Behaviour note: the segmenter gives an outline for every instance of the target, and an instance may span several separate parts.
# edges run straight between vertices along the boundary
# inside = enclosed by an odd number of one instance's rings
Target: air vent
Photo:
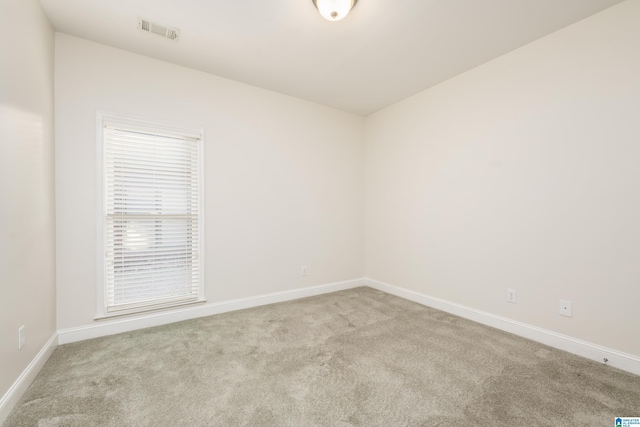
[[[149,21],[142,18],[138,17],[138,29],[143,31],[158,35],[167,39],[177,42],[179,41],[180,34],[180,30],[176,28],[165,26],[155,23]]]

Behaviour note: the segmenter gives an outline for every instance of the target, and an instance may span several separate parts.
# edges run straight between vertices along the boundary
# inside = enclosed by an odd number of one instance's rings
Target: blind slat
[[[172,133],[164,129],[153,130],[151,126],[141,125],[131,126],[109,122],[105,127],[103,135],[105,182],[105,222],[106,226],[105,249],[106,312],[180,303],[194,299],[200,292],[200,219],[199,147],[201,140],[189,134]]]

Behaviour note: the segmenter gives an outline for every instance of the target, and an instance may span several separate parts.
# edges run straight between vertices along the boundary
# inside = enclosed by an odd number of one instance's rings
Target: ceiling
[[[126,50],[340,109],[366,115],[620,2],[622,0],[360,0],[350,14],[339,22],[330,22],[323,19],[310,0],[40,0],[55,30]],[[179,28],[181,32],[179,43],[137,30],[137,16],[164,25]]]

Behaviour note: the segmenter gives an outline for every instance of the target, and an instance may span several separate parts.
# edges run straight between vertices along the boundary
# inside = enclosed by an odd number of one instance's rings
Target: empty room
[[[0,0],[0,221],[0,426],[37,426],[640,426],[640,0]]]

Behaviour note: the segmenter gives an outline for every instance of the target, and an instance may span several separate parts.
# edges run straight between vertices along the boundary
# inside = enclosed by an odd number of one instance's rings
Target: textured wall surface
[[[368,117],[366,133],[366,274],[370,278],[640,356],[640,324],[637,317],[637,305],[640,300],[640,234],[638,184],[640,180],[640,78],[640,1],[627,1],[552,34]],[[573,301],[573,318],[558,316],[559,299]],[[517,290],[518,304],[506,303],[506,288]]]
[[[6,35],[0,38],[0,222],[0,327],[0,398],[4,395],[56,330],[55,317],[56,300],[55,293],[54,139],[54,33],[37,0],[3,0],[0,4],[0,27]],[[18,328],[25,325],[26,345],[18,350]]]
[[[100,110],[205,129],[205,146],[206,272],[205,295],[211,303],[357,278],[364,275],[364,117],[351,114],[66,35],[57,33],[56,38],[56,185],[59,329],[93,324],[96,305],[96,187],[96,111]],[[300,276],[300,266],[308,266],[308,276]]]

